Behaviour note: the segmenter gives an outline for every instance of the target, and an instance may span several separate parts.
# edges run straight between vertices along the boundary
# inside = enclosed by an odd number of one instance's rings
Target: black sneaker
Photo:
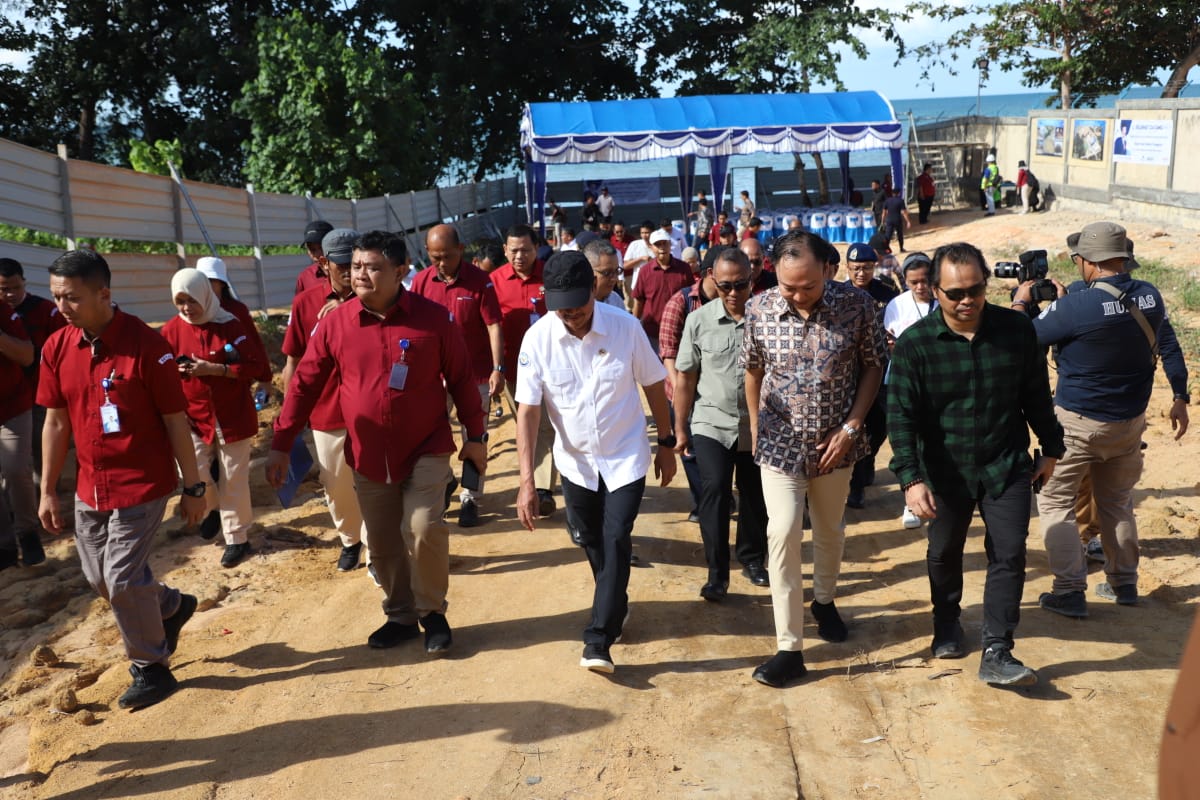
[[[612,674],[615,670],[615,666],[611,658],[608,647],[597,644],[586,644],[579,665],[591,671],[606,674]]]
[[[20,562],[18,552],[15,548],[11,549],[4,548],[0,550],[0,570],[18,566]]]
[[[458,526],[464,528],[476,527],[480,524],[477,504],[474,499],[468,498],[461,503],[458,521]]]
[[[935,620],[933,640],[931,646],[934,658],[943,659],[956,659],[965,657],[966,653],[965,640],[965,635],[961,625],[957,620],[953,622],[939,622]]]
[[[156,663],[143,667],[131,664],[130,671],[133,681],[129,688],[122,694],[118,701],[119,707],[125,709],[138,709],[158,703],[173,693],[178,687],[178,683],[168,667]]]
[[[163,620],[163,626],[166,639],[168,655],[173,654],[177,648],[179,635],[182,628],[190,619],[196,610],[198,603],[197,597],[187,594],[181,594],[181,600],[178,610],[170,617]]]
[[[234,567],[244,559],[250,552],[250,546],[248,542],[245,543],[226,545],[220,563],[222,567],[229,568]]]
[[[221,532],[221,522],[219,510],[211,510],[199,526],[199,534],[202,539],[209,540],[213,539],[217,534]]]
[[[26,566],[34,566],[45,562],[46,556],[38,531],[35,531],[19,537],[19,541],[22,558],[22,563]]]
[[[863,509],[865,506],[864,491],[861,489],[851,489],[848,494],[845,504],[848,508],[857,509]]]
[[[802,653],[798,651],[778,651],[773,657],[755,669],[751,675],[754,680],[765,685],[775,688],[782,688],[791,682],[803,678],[807,672]]]
[[[1086,599],[1083,591],[1073,591],[1061,594],[1043,593],[1039,596],[1039,606],[1044,609],[1065,616],[1075,618],[1086,618],[1088,615]]]
[[[1010,686],[1028,686],[1036,684],[1038,680],[1037,673],[1032,669],[1027,667],[1013,656],[1010,649],[1001,645],[992,645],[986,649],[982,656],[978,675],[981,680],[993,685]]]
[[[1118,604],[1123,605],[1136,605],[1138,601],[1138,594],[1136,584],[1128,584],[1115,587],[1111,586],[1107,581],[1096,586],[1095,593],[1101,598],[1114,601]]]
[[[432,654],[440,654],[449,650],[452,644],[452,636],[450,627],[443,613],[431,612],[419,620],[425,631],[425,644],[426,652]]]
[[[826,641],[837,643],[846,641],[848,637],[848,628],[840,616],[833,601],[826,604],[821,604],[814,600],[810,606],[810,610],[818,624],[818,635]]]
[[[387,621],[369,636],[367,644],[370,648],[383,649],[394,647],[402,642],[417,638],[420,634],[420,630],[417,624],[405,624],[391,621]]]
[[[551,516],[555,511],[557,507],[553,496],[550,490],[542,489],[537,489],[538,505],[538,512],[539,518],[545,518]]]
[[[362,543],[360,542],[347,546],[343,546],[337,564],[337,570],[340,572],[349,572],[355,570],[359,565]]]

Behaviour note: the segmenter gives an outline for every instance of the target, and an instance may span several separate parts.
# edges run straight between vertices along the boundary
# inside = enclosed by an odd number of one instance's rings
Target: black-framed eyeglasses
[[[718,290],[726,293],[731,292],[738,292],[743,291],[750,287],[751,282],[748,278],[734,282],[716,282],[716,286]]]
[[[874,272],[875,268],[875,264],[862,264],[858,265],[848,265],[847,270],[852,273],[865,272]]]
[[[943,289],[941,286],[935,287],[940,291],[951,301],[958,302],[968,296],[973,297],[977,297],[983,295],[986,290],[986,281],[966,288]]]
[[[597,278],[612,279],[616,278],[618,274],[618,270],[608,270],[602,271],[598,270],[594,270],[594,274]]]

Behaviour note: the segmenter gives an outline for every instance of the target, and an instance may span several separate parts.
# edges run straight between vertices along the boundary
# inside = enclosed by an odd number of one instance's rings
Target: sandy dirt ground
[[[511,420],[493,431],[485,525],[467,532],[452,526],[450,609],[456,644],[447,658],[429,659],[418,642],[379,652],[365,647],[366,636],[381,622],[380,597],[365,570],[336,573],[337,541],[315,482],[300,506],[284,511],[257,485],[253,557],[231,571],[218,567],[220,548],[181,531],[177,518],[163,525],[152,564],[158,576],[202,599],[171,664],[182,686],[168,701],[133,714],[116,708],[129,679],[110,611],[85,585],[70,536],[49,540],[47,564],[0,573],[0,795],[10,798],[467,798],[1151,798],[1160,731],[1180,652],[1200,597],[1199,429],[1174,443],[1166,415],[1171,392],[1160,374],[1148,417],[1146,470],[1136,495],[1143,550],[1139,606],[1125,609],[1090,596],[1090,619],[1073,621],[1038,609],[1035,598],[1051,584],[1036,518],[1032,524],[1028,576],[1016,654],[1041,673],[1038,686],[1016,692],[991,688],[977,680],[978,649],[961,661],[933,662],[923,532],[900,527],[901,497],[883,451],[866,510],[847,510],[847,542],[838,603],[852,630],[846,644],[825,644],[807,627],[808,679],[783,691],[760,686],[749,673],[775,650],[769,594],[735,574],[727,603],[707,604],[696,594],[705,577],[698,527],[685,521],[689,504],[681,473],[671,488],[648,487],[633,537],[639,561],[630,581],[631,615],[624,641],[613,648],[617,673],[605,678],[577,666],[593,585],[586,562],[566,536],[561,510],[531,534],[513,516],[517,472]],[[991,259],[1010,258],[1026,246],[1061,251],[1064,236],[1088,220],[1064,212],[989,218],[965,211],[934,215],[935,224],[909,236],[909,251],[961,238],[981,245]],[[1193,270],[1200,234],[1176,231],[1154,239],[1154,226],[1131,224],[1140,254]],[[978,638],[985,559],[978,520],[968,545],[964,623],[972,641]]]

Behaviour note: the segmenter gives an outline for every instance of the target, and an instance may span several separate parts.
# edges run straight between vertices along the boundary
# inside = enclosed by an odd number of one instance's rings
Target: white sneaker
[[[903,512],[902,519],[903,527],[906,529],[915,529],[921,527],[923,521],[906,506]]]

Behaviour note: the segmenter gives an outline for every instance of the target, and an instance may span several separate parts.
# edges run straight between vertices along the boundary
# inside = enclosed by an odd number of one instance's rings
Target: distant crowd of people
[[[696,214],[705,239],[688,244],[668,220],[642,223],[629,239],[604,190],[583,233],[550,252],[534,227],[513,225],[499,247],[483,244],[470,253],[452,224],[424,232],[430,265],[414,275],[404,236],[310,223],[302,241],[313,263],[299,274],[284,342],[283,397],[266,464],[267,481],[281,487],[302,433],[309,428],[333,526],[342,542],[335,569],[351,573],[363,563],[382,593],[383,622],[366,643],[384,649],[421,637],[430,655],[450,650],[448,512],[457,491],[457,525],[471,529],[504,512],[485,490],[492,405],[503,400],[514,414],[519,480],[515,515],[530,530],[565,506],[559,522],[593,569],[595,588],[580,664],[594,672],[614,672],[613,649],[629,620],[631,541],[648,475],[666,487],[682,465],[707,568],[698,596],[720,603],[730,591],[733,556],[749,585],[770,590],[777,651],[753,671],[754,680],[778,688],[804,677],[804,530],[812,531],[811,614],[821,639],[844,642],[853,631],[836,604],[848,508],[863,508],[885,438],[905,507],[900,526],[927,526],[933,657],[959,659],[969,650],[961,619],[964,544],[976,509],[983,516],[987,567],[979,678],[995,685],[1029,685],[1038,675],[1013,655],[1023,590],[1031,499],[1035,495],[1054,583],[1038,604],[1057,615],[1085,617],[1088,579],[1081,516],[1094,518],[1106,577],[1095,594],[1121,605],[1136,604],[1139,554],[1132,493],[1142,468],[1141,440],[1154,372],[1160,359],[1175,394],[1169,417],[1179,437],[1188,429],[1187,371],[1158,289],[1132,276],[1124,228],[1096,222],[1066,240],[1081,278],[1042,311],[1022,283],[1008,308],[985,300],[991,271],[978,248],[959,242],[897,260],[884,241],[849,246],[842,281],[839,250],[813,233],[792,229],[767,249],[752,233],[756,218],[748,196],[738,212],[745,236],[701,197]],[[160,701],[177,688],[168,661],[198,600],[154,578],[147,561],[168,500],[183,484],[179,513],[205,537],[224,536],[221,564],[232,568],[250,553],[250,444],[258,429],[254,385],[273,379],[267,352],[219,257],[208,257],[172,276],[168,292],[178,314],[157,331],[121,309],[108,264],[93,251],[62,254],[50,268],[50,301],[26,292],[21,264],[0,259],[0,463],[6,507],[0,515],[0,568],[44,560],[38,525],[55,534],[67,529],[57,490],[70,443],[77,454],[74,537],[87,581],[111,604],[134,678],[119,705],[132,709]],[[1051,392],[1046,349],[1055,351],[1059,385]]]

